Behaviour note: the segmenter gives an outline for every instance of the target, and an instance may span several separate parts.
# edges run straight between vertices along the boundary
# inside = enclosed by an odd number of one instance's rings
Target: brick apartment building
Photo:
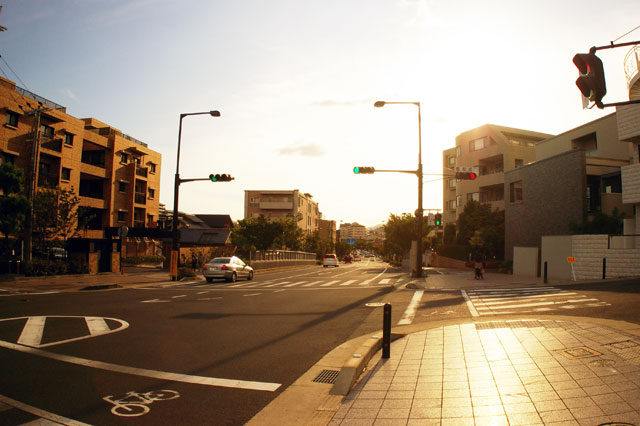
[[[263,214],[266,218],[296,218],[298,227],[303,230],[306,234],[311,234],[319,230],[321,215],[318,204],[309,193],[303,193],[296,189],[294,190],[245,190],[244,215],[245,219],[258,217]]]
[[[130,228],[155,227],[158,219],[161,164],[161,154],[150,149],[146,143],[124,134],[118,129],[93,118],[76,118],[66,113],[66,108],[19,87],[12,81],[0,77],[0,107],[5,117],[0,132],[0,163],[9,162],[23,170],[25,177],[25,192],[29,193],[29,188],[52,188],[58,186],[65,189],[73,189],[79,198],[79,211],[91,217],[86,229],[81,230],[80,236],[86,238],[105,238],[105,228],[125,225]],[[33,131],[38,126],[38,134]]]
[[[342,223],[340,226],[340,240],[345,240],[348,238],[353,238],[357,241],[365,240],[367,237],[367,231],[365,226],[355,222],[351,223]]]

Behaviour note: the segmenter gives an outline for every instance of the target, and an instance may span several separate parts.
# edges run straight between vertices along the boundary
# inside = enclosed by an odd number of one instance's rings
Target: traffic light
[[[455,177],[460,180],[474,180],[477,178],[477,174],[474,172],[456,172]]]
[[[361,167],[357,166],[353,168],[353,172],[356,174],[372,174],[375,172],[375,168],[373,167]]]
[[[604,108],[602,103],[602,99],[606,94],[606,85],[602,61],[595,55],[593,48],[589,54],[576,54],[573,59],[574,63],[579,70],[580,75],[576,81],[576,84],[584,97],[594,102],[600,109]]]
[[[228,182],[235,179],[233,177],[227,174],[211,174],[210,173],[209,178],[212,182]]]
[[[442,224],[442,215],[440,213],[436,213],[438,214],[435,214],[435,225],[436,227],[440,227]]]

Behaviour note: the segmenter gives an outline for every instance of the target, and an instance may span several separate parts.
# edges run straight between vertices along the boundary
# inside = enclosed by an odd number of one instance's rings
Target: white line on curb
[[[470,299],[465,290],[461,290],[462,295],[466,302],[468,308],[472,316],[476,317],[480,315],[478,313]]]
[[[419,304],[424,293],[424,290],[417,290],[414,294],[402,318],[398,323],[398,325],[404,325],[411,324],[416,313],[418,305]]]

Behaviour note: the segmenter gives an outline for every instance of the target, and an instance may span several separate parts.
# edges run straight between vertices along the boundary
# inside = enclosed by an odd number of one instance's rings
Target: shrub
[[[25,262],[25,267],[24,272],[26,276],[40,276],[61,275],[69,273],[69,266],[67,262],[62,260],[56,260],[41,258],[35,258],[30,262]]]
[[[186,267],[180,267],[178,270],[178,275],[177,279],[179,280],[183,278],[187,277],[191,278],[196,276],[196,272],[192,268]]]

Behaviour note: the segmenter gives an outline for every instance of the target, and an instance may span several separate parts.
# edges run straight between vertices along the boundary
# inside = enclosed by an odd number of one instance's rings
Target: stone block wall
[[[606,278],[640,276],[640,249],[608,249],[608,235],[575,235],[572,240],[572,253],[576,260],[574,266],[574,272],[577,280],[598,279],[602,279],[603,273],[603,259],[606,258]]]

